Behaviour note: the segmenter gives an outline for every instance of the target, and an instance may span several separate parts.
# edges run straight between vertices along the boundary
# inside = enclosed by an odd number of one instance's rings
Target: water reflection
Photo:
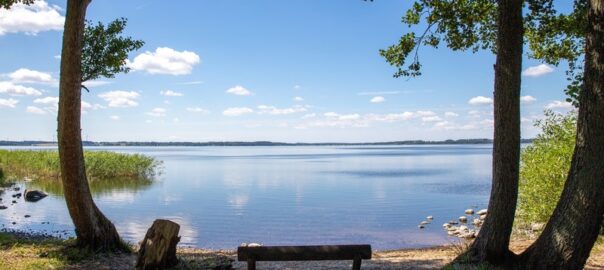
[[[105,196],[112,197],[118,200],[134,193],[142,191],[149,188],[154,182],[153,180],[125,178],[123,179],[107,179],[90,181],[89,184],[91,192],[94,196]],[[63,196],[62,181],[58,180],[35,180],[26,184],[32,189],[38,189],[57,196]]]

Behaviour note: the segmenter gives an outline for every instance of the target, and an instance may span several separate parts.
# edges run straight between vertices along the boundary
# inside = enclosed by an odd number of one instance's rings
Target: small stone
[[[452,220],[448,222],[450,225],[455,225],[460,224],[456,221]]]
[[[459,220],[461,223],[466,223],[467,221],[467,217],[465,216],[461,216],[460,215]]]
[[[7,206],[1,205],[0,206],[0,210],[4,210],[8,208]]]
[[[481,210],[480,210],[476,213],[479,215],[486,215],[487,213],[487,209],[483,209]]]
[[[426,221],[422,221],[421,223],[420,221],[420,225],[426,225],[430,223],[431,222]]]
[[[479,218],[480,220],[484,220],[486,218],[486,214],[484,215],[480,215]]]
[[[25,218],[30,218],[32,216],[28,215],[24,215]]]
[[[418,225],[419,230],[420,229],[424,229],[426,227],[423,225]]]
[[[442,226],[445,228],[448,228],[452,226],[452,225],[448,223],[444,223]]]
[[[449,231],[454,231],[458,230],[458,227],[454,226],[452,226],[446,229]]]
[[[13,200],[12,203],[15,204],[18,202],[15,200]]]
[[[246,243],[241,243],[240,246],[243,247],[247,247],[248,244]]]
[[[464,231],[465,232],[469,231],[469,228],[467,226],[463,225],[462,224],[459,228],[460,231]]]
[[[455,231],[449,231],[446,233],[450,236],[451,236],[455,235]]]
[[[12,222],[13,225],[18,224],[16,222]]]
[[[13,190],[15,191],[19,191],[20,189],[20,187],[14,187]]]
[[[426,218],[429,220],[433,220],[433,216],[427,216]]]
[[[482,220],[478,219],[474,218],[476,219],[473,219],[473,223],[475,226],[479,226],[482,225]]]
[[[262,246],[262,244],[256,243],[250,243],[246,246],[251,247],[258,247]]]
[[[472,209],[466,209],[465,212],[466,215],[470,215],[474,214],[474,210]]]

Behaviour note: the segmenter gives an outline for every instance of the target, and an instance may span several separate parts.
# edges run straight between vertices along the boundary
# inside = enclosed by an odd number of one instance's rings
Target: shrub
[[[524,149],[521,154],[519,196],[517,216],[520,224],[541,223],[547,222],[553,211],[558,201],[569,171],[575,144],[576,127],[577,117],[575,112],[571,112],[565,115],[548,110],[545,114],[545,119],[536,122],[535,126],[541,129],[541,133],[537,136],[532,144]]]

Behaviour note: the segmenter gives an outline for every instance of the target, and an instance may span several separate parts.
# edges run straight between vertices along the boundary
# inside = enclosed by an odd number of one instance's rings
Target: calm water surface
[[[256,242],[268,245],[370,243],[376,249],[388,249],[431,246],[455,241],[441,229],[441,224],[462,214],[465,208],[486,206],[490,189],[491,157],[491,145],[438,145],[429,146],[263,147],[115,147],[89,148],[129,153],[140,153],[153,156],[163,161],[163,172],[154,183],[146,185],[123,184],[110,187],[95,188],[94,197],[100,208],[115,224],[121,235],[130,242],[141,241],[147,229],[156,218],[167,218],[181,224],[181,244],[195,247],[232,249],[244,242]],[[29,229],[70,236],[73,229],[62,195],[55,193],[37,203],[28,203],[19,198],[18,203],[0,212],[0,227],[16,229]],[[434,222],[422,231],[416,227],[428,215],[434,215]],[[2,196],[5,205],[14,199],[9,196],[14,192],[6,192]],[[27,188],[28,183],[20,183],[21,188]]]

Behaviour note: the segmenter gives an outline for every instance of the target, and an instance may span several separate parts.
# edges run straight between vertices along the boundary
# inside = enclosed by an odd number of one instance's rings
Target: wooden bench
[[[238,261],[247,261],[248,270],[256,270],[256,261],[300,261],[323,260],[353,260],[352,270],[360,270],[362,259],[371,259],[372,254],[370,245],[320,245],[318,246],[256,246],[252,247],[244,246],[240,246],[237,251]]]

